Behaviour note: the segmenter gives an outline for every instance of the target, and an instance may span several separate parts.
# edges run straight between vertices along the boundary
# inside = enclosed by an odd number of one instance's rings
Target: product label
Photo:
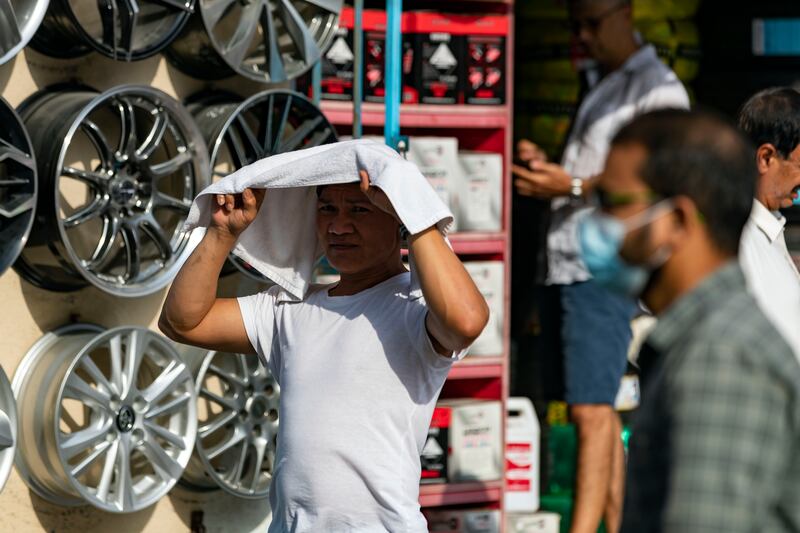
[[[490,222],[492,218],[491,203],[490,182],[485,179],[471,179],[468,185],[466,203],[466,213],[471,222],[476,223],[483,223]]]

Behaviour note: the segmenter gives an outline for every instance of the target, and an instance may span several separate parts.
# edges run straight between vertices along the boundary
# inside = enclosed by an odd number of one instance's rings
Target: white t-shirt
[[[765,314],[794,350],[795,354],[800,358],[800,275],[788,251],[784,237],[784,230],[787,219],[778,212],[772,212],[758,200],[754,200],[753,209],[742,234],[739,257],[749,288]]]
[[[334,297],[328,295],[329,286],[313,286],[303,302],[276,302],[277,288],[238,300],[249,340],[281,386],[280,421],[277,452],[270,495],[273,517],[269,533],[300,532],[425,532],[428,528],[419,508],[420,456],[436,401],[453,361],[462,354],[449,359],[436,354],[425,328],[427,309],[423,299],[409,299],[410,274],[402,273],[355,295]]]

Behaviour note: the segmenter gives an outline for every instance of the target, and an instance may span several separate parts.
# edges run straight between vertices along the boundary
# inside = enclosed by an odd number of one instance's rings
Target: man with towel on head
[[[257,295],[235,299],[216,298],[217,281],[225,260],[244,230],[255,220],[264,199],[280,191],[248,188],[239,194],[217,194],[210,203],[211,214],[206,234],[178,274],[167,297],[158,325],[173,340],[214,350],[260,355],[281,386],[280,427],[270,495],[273,517],[269,532],[425,532],[428,528],[419,508],[420,455],[435,404],[451,366],[480,334],[488,320],[488,306],[434,221],[430,227],[407,237],[413,270],[423,297],[415,296],[411,275],[402,264],[401,245],[405,230],[389,197],[361,169],[359,182],[317,186],[316,234],[329,263],[341,273],[340,282],[326,286],[312,285],[300,301],[282,298],[279,285]]]

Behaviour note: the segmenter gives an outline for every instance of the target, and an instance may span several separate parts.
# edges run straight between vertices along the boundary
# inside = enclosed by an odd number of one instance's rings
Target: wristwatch
[[[570,197],[573,202],[580,202],[583,198],[583,179],[574,177],[571,180]]]

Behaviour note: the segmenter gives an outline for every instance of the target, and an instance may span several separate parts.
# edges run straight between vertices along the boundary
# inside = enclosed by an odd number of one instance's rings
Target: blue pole
[[[362,135],[362,119],[363,83],[364,70],[363,67],[364,51],[363,36],[363,12],[364,0],[355,0],[354,7],[354,55],[355,57],[353,67],[354,72],[353,89],[353,138],[360,138]]]
[[[312,68],[312,100],[315,106],[319,107],[321,98],[321,88],[322,66],[322,61],[318,60]]]
[[[401,96],[401,65],[402,61],[401,34],[402,0],[387,0],[387,12],[385,68],[385,118],[384,131],[385,141],[390,147],[397,149],[400,131],[399,116]]]

